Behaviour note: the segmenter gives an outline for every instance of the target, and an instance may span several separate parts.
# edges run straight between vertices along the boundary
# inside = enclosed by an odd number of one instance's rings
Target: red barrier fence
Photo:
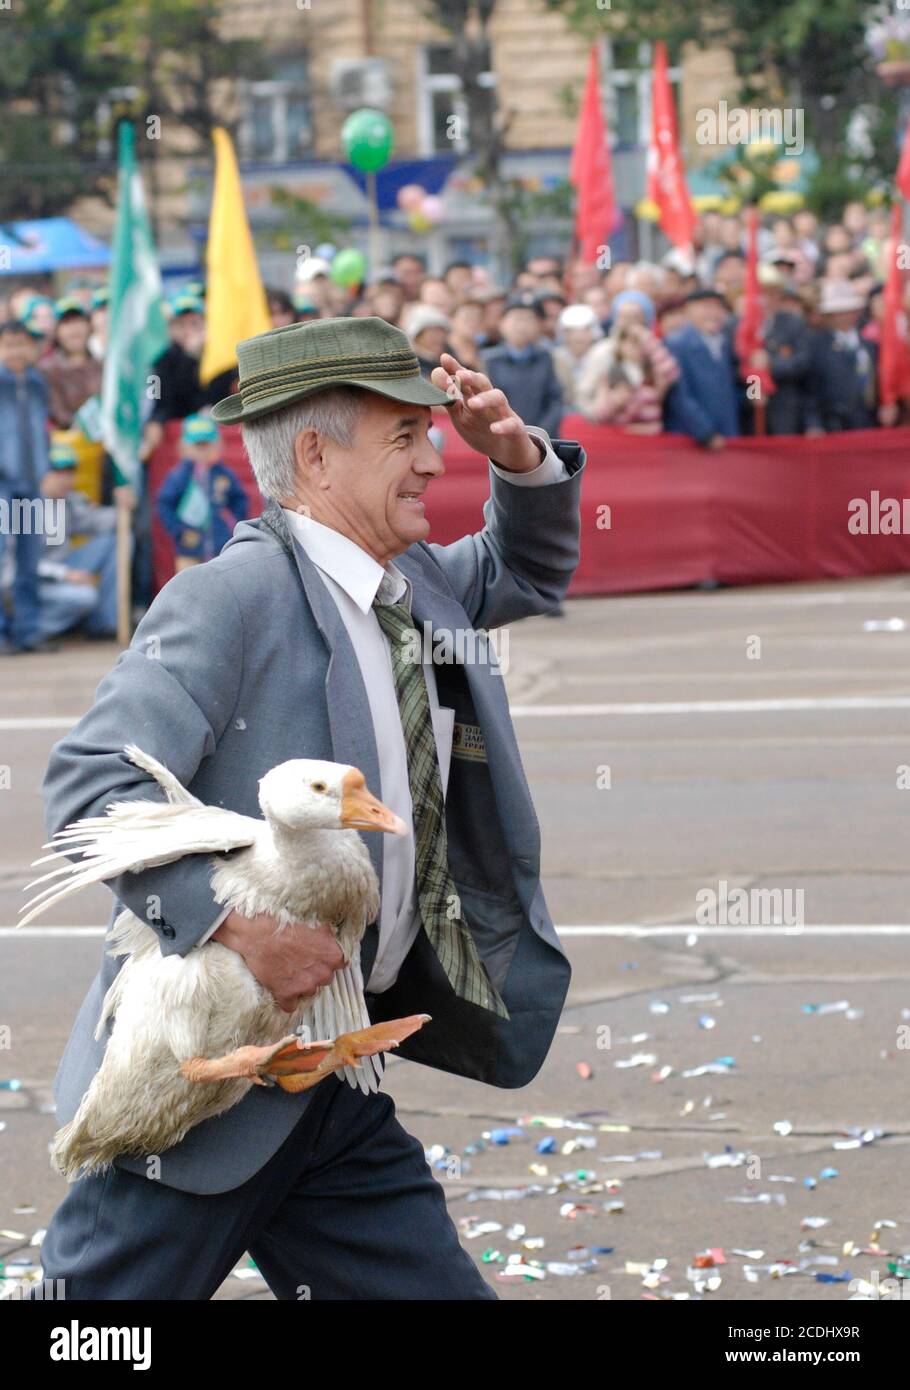
[[[910,428],[850,432],[812,440],[797,436],[731,440],[721,452],[707,452],[682,436],[636,436],[593,425],[574,415],[563,420],[562,437],[580,441],[589,455],[582,497],[582,555],[571,592],[575,595],[638,591],[687,586],[709,578],[735,585],[831,578],[910,570],[910,514],[906,534],[889,534],[888,499],[910,498]],[[479,528],[488,491],[487,471],[481,459],[464,445],[443,415],[445,474],[429,488],[427,510],[433,539],[445,544]],[[224,461],[233,468],[251,496],[251,516],[259,513],[261,501],[241,444],[239,426],[224,428]],[[179,422],[173,422],[149,466],[153,495],[179,455]],[[169,540],[156,520],[154,546],[156,584],[162,585],[173,572],[173,553]],[[860,501],[872,512],[863,534]]]

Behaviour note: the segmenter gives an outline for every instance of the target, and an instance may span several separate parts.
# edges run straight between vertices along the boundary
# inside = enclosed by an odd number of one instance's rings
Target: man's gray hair
[[[258,485],[263,496],[276,500],[293,495],[296,465],[294,447],[297,435],[310,428],[345,448],[350,447],[358,418],[366,403],[366,392],[357,387],[339,386],[319,391],[307,398],[242,424],[242,438]]]

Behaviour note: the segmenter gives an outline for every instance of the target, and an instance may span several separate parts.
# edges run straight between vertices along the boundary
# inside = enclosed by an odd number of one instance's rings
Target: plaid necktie
[[[419,652],[419,638],[409,610],[404,604],[373,604],[381,628],[390,639],[393,674],[406,750],[415,835],[417,894],[422,923],[446,975],[457,995],[506,1019],[509,1012],[488,976],[460,910],[460,901],[449,870],[443,794],[428,694]]]

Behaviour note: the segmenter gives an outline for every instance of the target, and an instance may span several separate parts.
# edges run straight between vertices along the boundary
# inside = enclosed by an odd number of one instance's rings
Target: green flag
[[[148,373],[152,364],[169,343],[163,311],[161,281],[145,204],[143,188],[136,164],[133,127],[124,121],[119,125],[119,163],[117,212],[113,247],[109,307],[109,329],[102,384],[102,439],[113,460],[118,483],[130,483],[139,492],[142,471],[138,456],[144,420]]]

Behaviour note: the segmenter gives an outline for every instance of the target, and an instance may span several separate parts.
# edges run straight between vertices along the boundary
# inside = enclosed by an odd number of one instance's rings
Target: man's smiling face
[[[298,500],[308,506],[312,518],[345,534],[383,564],[429,535],[429,524],[424,513],[425,491],[429,483],[444,472],[442,459],[427,435],[432,423],[431,408],[403,403],[366,391],[349,448],[307,430],[297,438]]]

